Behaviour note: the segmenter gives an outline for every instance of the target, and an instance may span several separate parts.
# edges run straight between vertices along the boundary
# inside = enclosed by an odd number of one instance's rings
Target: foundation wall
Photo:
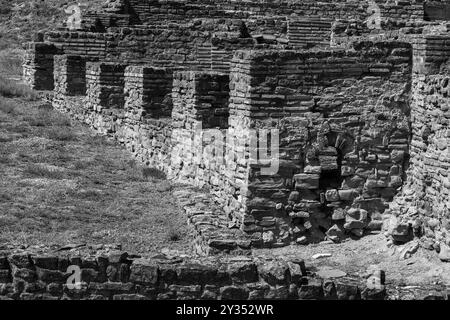
[[[80,255],[72,254],[62,255],[16,251],[0,251],[0,299],[12,300],[181,300],[192,299],[215,300],[286,300],[331,299],[338,300],[383,299],[386,295],[384,284],[384,272],[378,271],[371,276],[381,284],[376,290],[364,279],[353,280],[345,279],[336,280],[320,278],[310,271],[301,260],[269,260],[263,257],[253,258],[240,257],[230,258],[207,258],[189,259],[174,257],[162,257],[151,259],[131,257],[125,252],[118,251],[102,252],[95,255]],[[74,286],[75,282],[79,282],[78,287]]]
[[[362,236],[367,230],[380,230],[382,222],[382,214],[402,183],[409,150],[409,123],[412,62],[412,51],[410,45],[398,43],[380,43],[373,45],[363,43],[355,46],[356,51],[290,52],[240,52],[235,57],[231,75],[232,89],[230,93],[230,130],[237,139],[248,141],[249,128],[276,129],[279,133],[279,171],[274,175],[260,174],[267,164],[248,163],[251,157],[249,147],[244,145],[244,151],[236,150],[239,160],[235,176],[241,175],[242,180],[236,179],[236,189],[241,190],[238,197],[242,210],[232,210],[237,220],[243,222],[243,230],[256,236],[266,245],[281,245],[295,240],[300,243],[317,242],[327,237],[335,241],[340,241],[347,235]]]

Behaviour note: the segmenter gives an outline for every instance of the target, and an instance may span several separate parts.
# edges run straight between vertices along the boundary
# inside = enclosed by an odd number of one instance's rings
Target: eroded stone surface
[[[338,243],[349,237],[359,238],[384,226],[387,235],[397,244],[420,238],[422,246],[445,254],[449,242],[448,199],[450,184],[448,177],[448,31],[441,15],[431,2],[406,1],[381,3],[370,1],[285,1],[236,3],[232,1],[192,0],[184,2],[156,1],[143,5],[137,0],[107,1],[102,11],[86,12],[79,32],[51,31],[39,37],[46,42],[30,43],[24,67],[24,78],[35,89],[54,90],[53,106],[88,124],[102,134],[108,135],[122,143],[142,162],[167,173],[170,179],[206,191],[178,190],[177,195],[196,233],[195,250],[202,254],[224,252],[245,253],[252,247],[270,247],[314,243],[328,239]],[[275,175],[264,174],[267,163],[251,164],[250,133],[252,129],[279,130],[279,167]],[[121,272],[110,269],[110,276],[114,278]],[[300,295],[309,296],[313,286]],[[240,146],[228,140],[245,142]],[[285,295],[283,290],[273,295]],[[224,291],[241,290],[233,287]]]
[[[154,257],[141,257],[120,252],[120,256],[126,258],[117,259],[119,252],[106,250],[81,250],[74,252],[55,254],[45,249],[15,250],[13,248],[0,251],[0,260],[8,263],[0,265],[0,299],[29,300],[63,300],[80,299],[108,300],[203,299],[219,299],[223,300],[244,299],[320,299],[324,297],[321,278],[307,270],[303,261],[280,259],[275,260],[262,256],[258,257],[186,258],[172,257],[161,254]],[[365,290],[366,285],[362,278],[359,284],[350,285],[357,291]],[[63,269],[59,267],[67,261],[79,262],[78,266],[71,265]],[[121,276],[112,279],[110,269],[120,270]],[[49,269],[44,269],[38,266],[44,266]],[[77,281],[79,286],[73,286]]]

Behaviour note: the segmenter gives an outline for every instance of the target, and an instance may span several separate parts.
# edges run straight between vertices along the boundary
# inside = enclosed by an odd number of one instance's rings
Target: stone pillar
[[[229,76],[227,74],[215,72],[190,71],[184,72],[177,72],[174,76],[173,96],[174,104],[173,116],[175,122],[180,123],[178,126],[186,128],[192,128],[197,122],[201,124],[203,129],[215,128],[224,129],[228,127]]]
[[[174,131],[172,137],[173,149],[170,176],[179,180],[202,187],[206,185],[210,187],[222,189],[225,177],[223,173],[224,151],[225,146],[226,130],[228,122],[229,76],[225,74],[214,72],[202,72],[187,71],[174,73],[173,96],[173,110],[172,115]]]
[[[34,90],[53,90],[54,86],[54,78],[53,74],[54,66],[54,57],[58,50],[54,45],[42,42],[33,42],[27,44],[27,48],[23,68],[23,77],[25,82]]]
[[[173,71],[169,69],[146,66],[128,66],[125,71],[125,96],[126,94],[125,108],[129,111],[135,111],[131,114],[127,116],[136,120],[141,120],[146,117],[156,118],[163,117],[170,117],[172,110],[172,101],[171,96],[173,80]]]
[[[55,84],[53,100],[53,107],[57,110],[71,114],[75,118],[84,122],[86,116],[85,111],[86,111],[84,98],[86,93],[86,63],[85,59],[79,56],[69,55],[56,55],[54,61],[54,72]]]
[[[167,172],[170,160],[172,124],[171,123],[173,71],[169,69],[152,67],[153,66],[130,66],[125,69],[125,114],[118,133],[119,141],[125,144],[128,150],[134,153],[139,160],[149,166]]]
[[[54,63],[55,91],[65,95],[69,96],[86,95],[86,63],[85,59],[80,56],[70,55],[62,55],[58,56],[55,56]]]
[[[102,134],[115,135],[118,125],[123,119],[124,113],[124,74],[126,65],[118,63],[89,62],[86,67],[87,99],[87,109],[90,114],[87,121],[90,124]]]
[[[408,152],[409,124],[409,103],[411,80],[412,55],[410,45],[402,43],[355,44],[355,50],[342,50],[314,52],[296,51],[240,51],[236,53],[231,70],[230,95],[230,135],[238,142],[228,156],[235,161],[229,174],[235,191],[229,198],[229,211],[241,228],[265,246],[280,246],[294,241],[300,244],[322,241],[327,238],[338,242],[347,235],[362,236],[366,230],[381,229],[381,215],[403,181],[403,169]],[[277,142],[268,137],[269,144],[260,138],[273,130],[278,133],[278,150],[265,151]],[[276,172],[266,173],[270,163]]]

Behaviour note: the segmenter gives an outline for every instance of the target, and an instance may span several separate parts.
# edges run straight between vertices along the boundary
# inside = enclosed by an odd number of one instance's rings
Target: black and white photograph
[[[57,0],[0,0],[0,301],[0,306],[14,303],[18,311],[28,301],[56,300],[46,308],[60,304],[108,301],[108,306],[132,303],[163,311],[162,317],[182,319],[287,317],[289,310],[306,310],[308,301],[318,313],[332,300],[335,307],[355,299],[364,304],[377,300],[373,313],[396,301],[449,300],[450,277],[450,0],[101,0],[79,1]]]

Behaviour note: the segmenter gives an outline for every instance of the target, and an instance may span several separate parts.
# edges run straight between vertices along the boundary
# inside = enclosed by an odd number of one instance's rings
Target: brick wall
[[[295,242],[302,244],[321,241],[326,237],[337,242],[350,235],[361,236],[367,231],[381,229],[381,215],[402,184],[405,163],[409,150],[409,101],[412,61],[410,45],[398,43],[360,43],[352,50],[305,52],[243,51],[237,53],[233,61],[230,75],[213,72],[176,72],[172,79],[172,71],[155,67],[131,66],[109,63],[88,63],[86,69],[87,96],[74,101],[63,89],[68,85],[58,86],[54,105],[61,110],[71,109],[100,133],[107,134],[124,143],[142,162],[167,172],[172,180],[209,189],[226,216],[250,236],[253,246],[280,246]],[[268,164],[250,163],[251,129],[280,130],[280,166],[276,175],[265,175],[262,170]],[[56,60],[64,66],[56,72],[63,83],[67,80],[68,61],[77,61],[68,57]]]
[[[54,91],[60,93],[67,96],[86,95],[86,64],[85,59],[79,56],[63,55],[58,55],[54,57],[54,70],[55,86]]]
[[[387,233],[395,242],[403,243],[411,240],[415,237],[420,239],[422,246],[431,250],[441,251],[443,259],[448,259],[450,240],[449,234],[450,228],[448,195],[450,191],[450,183],[448,173],[450,162],[448,150],[449,128],[449,117],[448,110],[449,102],[448,93],[449,85],[448,45],[450,38],[448,34],[426,36],[416,52],[418,56],[415,60],[421,63],[421,67],[415,69],[412,91],[411,119],[412,127],[411,158],[407,175],[407,180],[402,192],[391,205],[386,218],[385,229]]]
[[[355,47],[357,51],[279,52],[239,52],[234,59],[231,75],[230,110],[230,130],[237,139],[247,141],[250,128],[278,129],[280,134],[280,171],[274,176],[266,176],[260,173],[264,164],[253,165],[248,162],[250,150],[247,145],[244,152],[236,150],[239,165],[235,168],[236,190],[242,190],[237,196],[240,209],[233,207],[232,212],[246,231],[251,233],[265,245],[281,245],[295,240],[300,243],[321,241],[326,236],[338,242],[347,234],[362,236],[366,230],[381,229],[381,215],[403,181],[403,170],[408,153],[409,123],[409,98],[411,82],[412,55],[410,46],[402,43],[380,43],[373,45],[364,43]]]
[[[130,18],[129,27],[105,23],[106,32],[47,32],[44,43],[31,44],[24,67],[25,79],[36,88],[45,84],[51,89],[55,80],[54,106],[125,144],[143,163],[160,169],[182,182],[210,189],[217,210],[189,218],[202,236],[198,242],[207,246],[226,247],[270,246],[281,246],[293,242],[304,244],[329,238],[337,242],[350,235],[358,237],[381,227],[381,216],[404,181],[409,156],[410,114],[425,112],[437,113],[432,101],[445,101],[444,86],[446,71],[441,67],[448,59],[448,37],[435,34],[447,31],[446,23],[423,22],[423,3],[406,1],[393,4],[377,1],[380,7],[380,29],[372,29],[365,20],[374,13],[370,1],[245,1],[155,1],[123,1],[104,11],[105,16]],[[250,144],[238,145],[235,141],[248,142],[252,129],[278,129],[280,134],[280,170],[274,177],[261,174],[268,165],[251,163]],[[440,161],[442,157],[437,150],[417,149],[412,152],[412,170],[407,181],[419,181],[419,173],[437,170],[423,158],[423,151]],[[196,125],[201,123],[207,130],[199,143],[206,153],[223,152],[225,165],[189,148]],[[440,183],[430,189],[435,201],[440,201],[443,180],[432,173],[432,178]],[[396,233],[410,235],[412,224],[402,218]],[[412,113],[410,108],[411,72],[421,76],[414,78],[415,98]],[[446,224],[446,216],[436,213],[440,233]],[[202,227],[208,219],[208,226],[221,225],[210,233]],[[444,129],[432,126],[428,131],[439,136]],[[240,240],[236,226],[251,236]],[[328,43],[345,49],[320,49]],[[305,52],[285,50],[314,47],[313,51]],[[414,70],[412,70],[411,44],[414,48]],[[405,43],[378,41],[395,38]],[[413,142],[424,138],[415,132]],[[223,241],[217,238],[219,233],[226,234]],[[226,224],[235,228],[227,234]],[[425,126],[418,121],[416,131]],[[67,56],[53,57],[63,53]]]

